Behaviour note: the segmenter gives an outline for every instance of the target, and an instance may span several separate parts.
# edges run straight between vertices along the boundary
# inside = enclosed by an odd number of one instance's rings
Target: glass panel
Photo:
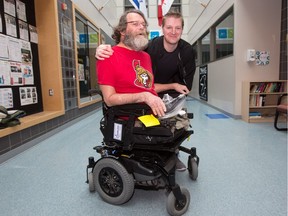
[[[89,63],[90,73],[90,77],[89,81],[90,81],[89,87],[93,89],[98,89],[96,71],[96,63],[95,52],[96,48],[99,44],[99,33],[89,26],[88,26],[89,44],[88,42],[89,48]]]
[[[234,19],[233,12],[232,12],[216,26],[216,59],[233,54],[234,33]]]
[[[76,38],[77,44],[77,62],[78,60],[77,78],[79,83],[80,103],[90,101],[90,96],[88,92],[91,89],[98,89],[97,79],[96,72],[96,63],[95,52],[96,48],[99,44],[99,30],[89,22],[83,17],[76,13],[76,24],[77,40]]]
[[[88,95],[89,85],[88,79],[90,78],[89,71],[89,63],[88,52],[89,54],[88,46],[88,42],[87,25],[80,20],[81,19],[76,18],[76,24],[77,38],[78,36],[77,43],[78,64],[78,78],[79,84],[80,98],[89,96]]]
[[[208,32],[201,40],[201,48],[202,60],[202,64],[206,63],[210,61],[210,32]]]
[[[181,13],[181,5],[175,5],[177,4],[174,5],[173,3],[170,9],[172,11],[178,12]]]
[[[134,7],[129,0],[124,0],[124,11],[131,10],[132,9],[136,9]],[[148,0],[144,0],[146,1],[146,7],[148,16],[149,18],[149,6],[148,8],[149,3]]]
[[[196,66],[199,64],[198,61],[198,57],[197,48],[198,50],[197,42],[192,45],[192,46],[194,53],[195,58],[195,62]]]

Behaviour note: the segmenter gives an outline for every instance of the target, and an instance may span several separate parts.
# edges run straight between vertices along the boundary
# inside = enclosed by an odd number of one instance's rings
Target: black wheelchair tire
[[[185,187],[180,187],[181,193],[183,194],[185,198],[185,202],[184,206],[180,206],[172,190],[168,196],[166,203],[166,208],[168,213],[172,216],[179,216],[184,214],[188,209],[190,202],[190,194],[188,190],[189,189],[183,188]]]
[[[188,166],[189,176],[192,180],[196,181],[194,180],[197,180],[198,176],[198,165],[196,160],[194,159],[196,158],[190,157],[189,156],[188,163],[189,163]]]
[[[120,205],[125,203],[129,201],[132,197],[134,193],[134,178],[132,174],[129,174],[125,167],[117,160],[112,158],[101,158],[96,164],[93,170],[93,180],[95,185],[95,189],[103,200],[108,203],[116,205]]]
[[[88,173],[88,178],[89,190],[90,192],[94,192],[95,190],[95,185],[93,179],[93,173],[91,172]]]

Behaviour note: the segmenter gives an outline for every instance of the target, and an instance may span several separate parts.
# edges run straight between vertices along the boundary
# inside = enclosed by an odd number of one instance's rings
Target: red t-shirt
[[[157,95],[154,88],[154,79],[152,71],[152,65],[150,57],[146,52],[142,51],[136,51],[117,46],[111,47],[114,51],[113,55],[108,58],[104,60],[98,60],[96,65],[97,69],[98,83],[101,85],[105,85],[114,86],[116,93],[137,93],[145,91],[151,92],[152,94]]]

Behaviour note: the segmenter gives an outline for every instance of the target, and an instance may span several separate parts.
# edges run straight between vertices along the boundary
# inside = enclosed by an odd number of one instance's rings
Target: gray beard
[[[136,51],[141,51],[147,48],[148,44],[148,39],[142,36],[138,36],[134,37],[130,35],[125,35],[123,43],[127,46]]]

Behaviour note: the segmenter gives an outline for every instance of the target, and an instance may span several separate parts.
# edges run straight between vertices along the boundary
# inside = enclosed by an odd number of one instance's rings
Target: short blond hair
[[[184,20],[182,14],[180,12],[174,11],[170,10],[172,11],[170,11],[166,14],[164,16],[162,22],[162,27],[166,26],[165,25],[166,19],[170,17],[179,18],[181,19],[182,23],[182,28],[184,28]]]

